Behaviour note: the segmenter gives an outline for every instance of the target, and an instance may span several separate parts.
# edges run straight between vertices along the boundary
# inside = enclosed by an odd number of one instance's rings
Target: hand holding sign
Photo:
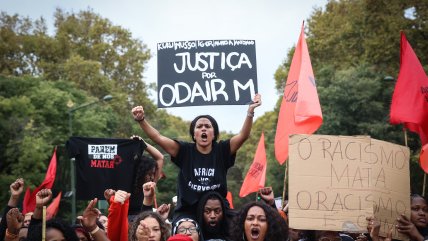
[[[158,107],[194,106],[207,105],[245,105],[257,91],[257,77],[256,60],[255,41],[251,40],[200,40],[196,41],[184,41],[159,43],[157,51],[158,61]]]
[[[424,240],[424,238],[420,233],[415,225],[406,215],[402,214],[401,216],[397,218],[397,223],[396,227],[398,232],[405,234],[407,236],[412,240]]]
[[[254,109],[259,106],[260,106],[262,102],[261,101],[261,96],[258,92],[254,97],[252,102],[250,103],[248,111],[250,113],[254,113]]]

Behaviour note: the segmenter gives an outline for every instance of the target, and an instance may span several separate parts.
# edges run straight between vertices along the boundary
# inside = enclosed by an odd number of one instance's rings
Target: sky
[[[109,19],[114,25],[118,25],[130,31],[133,38],[139,39],[148,46],[153,57],[149,61],[144,76],[144,82],[157,82],[157,64],[156,49],[157,43],[175,41],[221,39],[242,39],[255,40],[256,44],[258,90],[262,97],[262,105],[255,110],[255,118],[262,116],[265,112],[273,110],[278,99],[279,95],[275,89],[274,73],[286,58],[288,52],[297,42],[301,27],[303,21],[309,18],[315,7],[324,7],[328,0],[306,0],[300,1],[280,0],[122,0],[38,0],[0,0],[0,10],[10,14],[18,14],[35,19],[43,16],[47,22],[49,28],[53,28],[53,14],[57,7],[69,12],[76,12],[89,9],[105,18]],[[188,121],[201,114],[210,114],[217,120],[220,130],[235,133],[239,133],[247,113],[247,106],[223,105],[221,106],[177,107],[167,109],[168,113],[178,116]],[[155,102],[156,93],[152,93]]]

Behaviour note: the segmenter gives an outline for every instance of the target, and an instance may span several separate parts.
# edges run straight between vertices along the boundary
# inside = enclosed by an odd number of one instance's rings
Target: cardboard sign
[[[291,228],[310,230],[327,230],[353,232],[367,232],[367,226],[366,218],[371,216],[381,221],[381,235],[395,225],[396,218],[403,213],[409,215],[410,209],[409,148],[373,139],[367,136],[356,136],[294,135],[290,137],[289,172],[289,224]],[[402,239],[398,234],[394,232],[394,237]]]
[[[157,44],[158,68],[158,107],[200,106],[203,105],[245,105],[249,103],[257,92],[257,76],[255,42],[254,40],[198,40],[196,41],[166,42]]]
[[[407,236],[398,233],[395,227],[397,217],[401,214],[405,214],[409,217],[411,212],[410,207],[410,177],[409,166],[410,152],[408,147],[398,145],[379,140],[371,139],[371,165],[377,165],[380,171],[378,176],[373,183],[374,203],[374,217],[381,222],[380,236],[386,237],[388,230],[393,229],[393,239],[408,240]]]

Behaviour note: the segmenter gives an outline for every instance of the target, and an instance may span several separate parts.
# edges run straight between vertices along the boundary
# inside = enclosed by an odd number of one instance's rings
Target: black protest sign
[[[249,103],[257,92],[257,74],[255,44],[255,40],[199,40],[195,41],[186,41],[158,43],[157,47],[158,65],[158,107],[200,106],[205,105],[245,105]]]

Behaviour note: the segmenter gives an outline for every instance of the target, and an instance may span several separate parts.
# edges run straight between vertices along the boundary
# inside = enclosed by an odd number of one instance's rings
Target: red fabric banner
[[[260,138],[253,162],[248,171],[240,190],[239,196],[244,197],[253,192],[256,192],[265,185],[267,161],[264,140],[264,133],[262,133]]]
[[[233,197],[231,192],[229,191],[228,190],[226,197],[226,198],[229,203],[231,209],[234,209],[233,202]]]
[[[423,68],[411,46],[407,40],[405,35],[402,31],[401,36],[401,47],[400,70],[393,94],[390,115],[390,124],[398,124],[403,123],[405,127],[411,131],[419,134],[423,146],[428,143],[428,78]]]
[[[288,149],[289,135],[294,134],[312,134],[321,126],[323,119],[317,92],[316,85],[311,63],[307,45],[304,36],[304,25],[302,25],[300,36],[293,56],[285,88],[278,117],[277,128],[275,138],[275,154],[277,161],[282,165],[288,157]]]
[[[50,205],[47,208],[46,213],[46,220],[48,220],[56,216],[57,212],[58,212],[59,208],[60,201],[62,196],[62,192],[61,192],[56,196],[58,197],[54,198]]]
[[[37,192],[43,189],[51,189],[54,183],[56,174],[57,164],[57,159],[56,152],[57,148],[55,147],[54,151],[51,158],[49,166],[46,173],[45,178],[41,185],[36,188],[32,193],[28,187],[27,189],[24,197],[23,206],[23,213],[32,212],[34,211],[36,203],[36,196]]]

